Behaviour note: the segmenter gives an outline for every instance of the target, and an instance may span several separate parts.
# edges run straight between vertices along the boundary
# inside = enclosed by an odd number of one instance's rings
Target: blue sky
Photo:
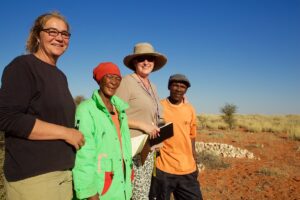
[[[195,106],[197,113],[218,114],[221,107],[228,103],[236,104],[239,114],[300,114],[300,0],[188,0],[184,1],[176,0],[169,1],[157,0],[148,1],[134,0],[123,1],[81,0],[42,0],[38,1],[30,0],[19,1],[15,0],[2,0],[0,10],[0,35],[1,39],[0,52],[0,72],[14,57],[25,53],[25,45],[28,34],[34,20],[38,15],[51,11],[58,11],[66,17],[70,24],[72,35],[68,51],[59,59],[58,66],[67,75],[72,96],[82,95],[88,98],[97,85],[92,78],[92,70],[99,63],[105,61],[112,61],[119,66],[123,75],[131,73],[123,64],[123,57],[133,52],[134,43],[147,41],[153,44],[156,50],[168,56],[168,64],[159,71],[151,74],[150,79],[156,84],[161,98],[168,97],[167,82],[170,75],[176,73],[183,73],[190,79],[192,86],[188,91],[187,95],[191,103]]]

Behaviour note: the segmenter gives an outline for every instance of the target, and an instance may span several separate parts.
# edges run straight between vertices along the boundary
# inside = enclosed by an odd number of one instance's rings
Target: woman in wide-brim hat
[[[133,54],[131,54],[125,57],[123,61],[125,65],[129,68],[134,71],[136,71],[135,66],[133,62],[134,59],[143,56],[153,56],[155,60],[154,61],[154,65],[153,72],[158,70],[164,66],[166,64],[167,60],[166,56],[157,52],[156,53],[152,45],[148,43],[139,43],[135,45]]]
[[[157,91],[155,85],[148,79],[151,73],[160,69],[166,64],[167,60],[166,56],[154,50],[153,46],[149,43],[139,43],[135,45],[133,53],[125,57],[123,61],[126,66],[135,72],[124,77],[117,91],[116,95],[120,97],[129,104],[129,108],[127,111],[128,121],[131,137],[135,137],[144,134],[148,134],[150,138],[156,138],[159,132],[158,124],[161,120],[161,108]],[[144,145],[149,148],[144,148],[145,151],[140,152],[133,156],[133,160],[134,164],[133,168],[135,177],[134,178],[133,193],[132,200],[148,199],[149,192],[150,188],[154,157],[154,151],[151,151],[149,145]]]

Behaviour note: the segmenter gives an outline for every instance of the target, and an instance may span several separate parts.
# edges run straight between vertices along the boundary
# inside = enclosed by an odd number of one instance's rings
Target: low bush
[[[204,151],[202,151],[197,154],[197,164],[202,164],[206,167],[204,168],[213,169],[217,169],[228,168],[230,166],[227,162],[226,164],[221,157],[214,154],[210,152]]]
[[[257,172],[259,175],[270,176],[280,176],[284,175],[284,171],[283,173],[280,169],[276,168],[271,168],[264,167],[260,168]]]

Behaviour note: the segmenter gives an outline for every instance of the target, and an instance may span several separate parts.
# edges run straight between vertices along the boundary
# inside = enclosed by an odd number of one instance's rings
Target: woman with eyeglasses
[[[159,101],[159,99],[155,85],[150,81],[149,77],[151,73],[160,69],[166,64],[167,58],[163,54],[156,52],[150,43],[139,43],[135,45],[133,53],[125,57],[123,61],[126,66],[133,71],[133,73],[124,77],[119,88],[118,89],[116,95],[120,97],[129,104],[129,109],[126,111],[128,116],[128,122],[132,138],[142,136],[140,135],[147,134],[151,140],[151,138],[156,138],[159,133],[158,125],[162,119],[161,118],[161,107]],[[149,142],[146,142],[142,152],[138,152],[133,158],[134,166],[133,164],[134,173],[133,200],[148,199],[154,162],[155,151],[150,149]]]
[[[94,91],[91,98],[83,102],[77,107],[76,114],[76,126],[84,135],[86,139],[85,145],[77,152],[76,157],[75,166],[73,170],[74,182],[74,188],[76,192],[76,197],[80,199],[97,200],[130,200],[132,193],[132,161],[130,135],[128,125],[125,109],[129,108],[127,104],[114,94],[119,86],[122,79],[118,66],[111,62],[103,62],[93,69],[93,77],[100,88]]]
[[[71,37],[69,25],[63,16],[56,12],[42,14],[35,21],[31,29],[27,42],[26,48],[29,54],[18,56],[5,67],[2,76],[2,83],[0,91],[0,129],[5,132],[5,156],[4,167],[6,195],[6,199],[11,200],[19,199],[26,200],[54,200],[69,200],[73,197],[72,190],[72,175],[71,170],[74,165],[75,155],[75,151],[84,145],[84,137],[78,130],[74,129],[75,104],[68,87],[67,79],[63,72],[58,68],[56,64],[61,55],[65,52],[69,45],[70,35]]]

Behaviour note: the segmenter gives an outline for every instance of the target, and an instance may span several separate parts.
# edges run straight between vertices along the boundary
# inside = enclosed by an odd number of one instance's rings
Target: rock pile
[[[245,149],[238,148],[231,145],[220,143],[212,143],[196,142],[195,147],[196,145],[196,152],[198,153],[203,151],[207,151],[219,156],[225,157],[238,158],[259,159],[255,157],[253,153]]]
[[[203,151],[205,151],[213,154],[219,156],[223,157],[238,158],[242,158],[255,159],[259,160],[259,158],[254,156],[255,155],[251,152],[245,149],[238,148],[231,145],[220,143],[212,143],[196,142],[195,144],[196,152],[199,153]],[[203,171],[205,168],[205,167],[202,163],[198,163],[197,166],[199,170],[199,171]]]

